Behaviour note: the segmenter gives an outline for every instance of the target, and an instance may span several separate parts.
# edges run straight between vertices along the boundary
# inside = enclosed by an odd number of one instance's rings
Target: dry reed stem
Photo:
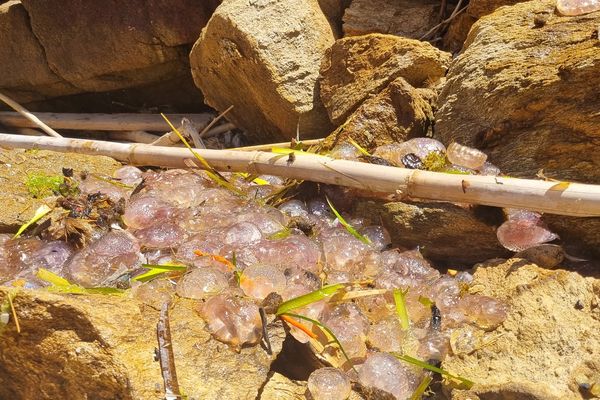
[[[215,169],[219,171],[277,175],[290,178],[346,186],[373,192],[393,193],[396,199],[424,199],[463,203],[469,203],[531,210],[562,215],[579,216],[600,216],[600,185],[583,184],[488,176],[461,175],[391,167],[329,158],[325,156],[307,154],[297,155],[293,161],[286,155],[254,151],[249,152],[226,150],[196,149],[198,153]],[[109,156],[129,164],[180,168],[185,167],[185,160],[193,157],[188,149],[152,146],[141,144],[124,144],[90,140],[23,136],[19,135],[0,134],[0,145],[9,148],[41,149],[57,151]]]
[[[62,136],[43,122],[38,118],[22,106],[4,94],[0,93],[0,100],[1,100],[20,114],[32,122],[38,127],[52,137],[61,138]]]

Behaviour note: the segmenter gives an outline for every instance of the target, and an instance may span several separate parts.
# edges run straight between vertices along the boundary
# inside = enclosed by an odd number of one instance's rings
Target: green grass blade
[[[278,308],[276,315],[287,313],[292,310],[297,309],[316,302],[326,298],[330,298],[346,287],[348,285],[341,283],[337,284],[329,285],[317,290],[297,297],[284,302]]]
[[[355,141],[352,138],[348,137],[348,142],[352,145],[362,154],[366,156],[370,157],[371,155],[368,151],[361,146]]]
[[[325,325],[319,321],[302,315],[291,313],[285,313],[285,315],[295,318],[305,320],[314,324],[325,330],[328,335],[330,335],[333,341],[340,349],[342,353],[355,372],[357,372],[352,362],[347,354],[345,350],[333,332]]]
[[[411,397],[410,400],[421,400],[423,395],[429,386],[433,379],[429,374],[426,374],[420,384],[415,391]]]
[[[336,217],[342,225],[348,232],[361,241],[366,244],[371,244],[371,241],[366,237],[362,235],[343,218],[340,214],[335,208],[329,198],[326,195],[326,200],[330,208]]]
[[[475,383],[472,381],[463,377],[456,375],[437,367],[427,363],[428,362],[423,361],[407,355],[403,355],[396,353],[390,353],[397,358],[401,360],[411,364],[431,371],[436,372],[451,379],[458,381],[468,389],[470,389]]]
[[[182,142],[200,163],[205,169],[208,176],[216,183],[238,194],[242,195],[243,193],[238,189],[230,183],[219,173],[199,154],[193,149],[184,137],[172,123],[168,119],[162,112],[161,115],[163,117],[170,127],[177,135]]]
[[[141,282],[146,282],[151,280],[163,274],[173,271],[183,271],[187,270],[187,266],[182,265],[170,264],[155,265],[151,264],[142,264],[143,267],[150,270],[133,278],[133,280]]]
[[[33,217],[19,228],[19,229],[13,237],[13,239],[20,237],[23,232],[30,226],[38,221],[42,218],[52,210],[51,208],[44,204],[37,209]]]
[[[408,290],[404,291],[398,289],[393,290],[393,294],[396,310],[397,315],[399,319],[400,324],[403,330],[409,330],[409,319],[408,312],[406,306],[406,302],[405,297]]]
[[[72,284],[69,281],[63,278],[44,268],[39,268],[36,274],[38,278],[55,286],[68,286]]]

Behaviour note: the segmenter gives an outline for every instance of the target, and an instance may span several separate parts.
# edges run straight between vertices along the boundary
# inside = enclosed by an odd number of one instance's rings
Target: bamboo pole
[[[214,168],[221,171],[278,175],[291,178],[345,186],[376,192],[395,193],[399,198],[426,199],[524,209],[570,216],[600,216],[600,185],[582,184],[487,176],[458,175],[383,166],[329,158],[317,155],[298,155],[292,160],[286,155],[255,151],[245,152],[225,150],[198,149],[198,153]],[[0,134],[0,146],[10,148],[41,149],[57,151],[109,156],[132,165],[146,165],[185,168],[185,160],[193,157],[188,149],[152,146],[141,144],[124,144],[89,140],[24,136],[20,135]]]
[[[122,131],[133,131],[164,132],[168,130],[168,126],[162,117],[158,114],[133,114],[129,113],[111,114],[91,113],[93,114],[65,113],[41,113],[36,113],[37,117],[51,127],[56,129],[77,130]],[[16,112],[0,112],[0,123],[8,126],[37,128],[38,126],[23,116]],[[179,121],[183,118],[187,118],[193,123],[198,126],[204,126],[209,123],[213,116],[207,113],[205,114],[167,114],[168,118],[173,121]]]
[[[17,111],[17,115],[31,122],[32,126],[27,127],[40,128],[49,135],[58,138],[63,137],[57,132],[43,122],[37,117],[30,112],[18,103],[7,96],[1,93],[0,94],[0,99],[5,103],[12,108]]]

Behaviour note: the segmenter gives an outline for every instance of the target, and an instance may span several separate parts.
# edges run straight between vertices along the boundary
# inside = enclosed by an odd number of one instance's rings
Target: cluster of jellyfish
[[[78,182],[81,197],[100,196],[121,207],[120,217],[106,226],[95,226],[83,243],[56,238],[57,229],[37,231],[35,235],[15,239],[8,235],[0,235],[0,284],[36,288],[49,285],[35,275],[41,267],[84,287],[131,287],[130,295],[151,307],[159,308],[175,295],[198,300],[196,308],[214,337],[235,349],[258,344],[264,331],[259,308],[266,298],[275,294],[284,302],[333,284],[347,284],[350,291],[355,287],[371,289],[375,294],[336,302],[323,299],[296,309],[294,313],[319,321],[333,332],[351,362],[317,370],[309,377],[308,386],[314,399],[344,399],[349,395],[352,382],[388,392],[398,399],[409,398],[424,377],[423,370],[398,359],[395,355],[405,354],[434,363],[442,361],[449,351],[474,351],[476,330],[492,331],[506,319],[508,310],[505,304],[493,298],[467,292],[473,276],[464,271],[452,275],[442,274],[416,249],[392,248],[389,234],[383,226],[370,224],[359,216],[343,214],[344,220],[355,229],[353,233],[342,224],[324,198],[317,197],[307,200],[289,199],[274,207],[264,200],[283,189],[284,179],[261,175],[259,184],[238,174],[223,174],[236,189],[223,187],[202,172],[181,170],[143,171],[131,166],[123,166],[110,179],[88,176]],[[501,171],[486,161],[485,153],[453,143],[448,149],[433,139],[419,138],[377,148],[372,155],[398,167],[421,168],[434,156],[438,170],[452,169],[465,173],[498,175]],[[512,210],[506,223],[500,228],[499,237],[508,248],[519,251],[554,238],[534,213]],[[142,264],[187,266],[186,272],[164,274],[146,282],[135,281],[135,277],[147,271]],[[393,294],[394,289],[403,290],[409,321],[408,329],[400,324]],[[296,325],[290,325],[290,333],[301,342],[310,342],[309,330],[319,328],[299,318]],[[361,155],[353,145],[341,144],[330,153],[334,157],[359,160]],[[65,218],[74,215],[72,210],[54,210]],[[453,334],[456,344],[451,348],[450,338]]]

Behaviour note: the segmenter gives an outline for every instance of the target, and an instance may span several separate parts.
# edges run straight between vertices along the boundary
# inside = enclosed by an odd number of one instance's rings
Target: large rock
[[[154,361],[154,350],[157,345],[156,332],[158,312],[133,300],[118,296],[100,295],[59,295],[38,291],[20,290],[14,300],[22,332],[17,333],[13,322],[9,322],[2,333],[0,344],[0,398],[7,399],[132,399],[157,400],[165,398],[159,362]],[[214,340],[204,328],[204,322],[191,308],[195,305],[189,300],[181,299],[174,303],[169,315],[176,371],[181,390],[190,398],[203,399],[256,399],[267,379],[271,362],[279,350],[285,334],[281,324],[271,325],[270,329],[274,355],[270,356],[259,346],[242,349],[238,355],[226,345]],[[0,290],[0,304],[6,300],[6,287]]]
[[[511,400],[516,399],[539,400],[571,400],[594,397],[585,392],[585,386],[600,383],[600,279],[584,278],[579,273],[562,270],[545,270],[520,259],[511,259],[507,261],[492,262],[477,266],[470,291],[500,299],[506,302],[510,309],[506,321],[494,332],[476,332],[475,349],[450,353],[443,363],[444,369],[473,380],[476,384],[470,392],[453,391],[451,399]]]
[[[577,17],[564,17],[554,14],[555,1],[549,0],[538,0],[501,8],[481,19],[473,26],[462,54],[452,64],[439,99],[439,110],[436,115],[436,137],[446,144],[454,141],[481,149],[489,155],[489,161],[499,166],[505,174],[520,177],[534,177],[541,168],[548,177],[600,184],[600,154],[597,142],[600,135],[600,99],[597,88],[600,84],[600,55],[596,33],[600,20],[600,12]],[[548,19],[543,26],[533,21],[535,16],[543,16]]]
[[[438,262],[447,264],[460,263],[469,265],[492,258],[505,256],[509,254],[498,242],[495,231],[498,225],[502,223],[502,215],[500,210],[492,207],[482,207],[468,208],[448,203],[428,203],[386,202],[371,200],[361,200],[356,203],[355,210],[360,215],[369,216],[372,221],[382,222],[391,235],[393,245],[409,248],[420,246],[424,255],[429,258]]]
[[[432,0],[397,0],[393,1],[385,0],[354,0],[344,14],[343,21],[344,36],[354,36],[375,33],[389,34],[417,39],[421,38],[424,34],[438,22],[439,2]]]
[[[45,199],[35,199],[27,188],[26,183],[30,174],[38,174],[58,176],[62,176],[62,168],[73,168],[76,175],[85,172],[111,176],[113,172],[122,165],[111,158],[103,156],[93,156],[71,153],[60,153],[42,150],[10,150],[0,149],[0,205],[0,232],[14,232],[23,224],[32,218],[37,208],[46,203]]]
[[[216,10],[190,54],[192,73],[197,86],[203,91],[206,103],[218,110],[224,110],[230,106],[235,106],[228,114],[228,118],[238,126],[245,129],[257,140],[288,140],[295,135],[298,124],[302,138],[324,135],[331,128],[325,111],[320,101],[317,82],[319,63],[326,49],[332,45],[335,39],[333,30],[316,0],[264,0],[249,2],[245,0],[226,0]]]
[[[433,117],[432,100],[435,96],[435,92],[430,89],[419,88],[415,89],[402,78],[398,78],[392,82],[380,93],[364,101],[334,133],[327,137],[323,144],[324,148],[330,148],[351,138],[363,147],[371,149],[375,147],[393,142],[401,142],[413,137],[425,136],[431,128]]]
[[[0,62],[9,68],[0,77],[0,86],[18,101],[27,102],[46,98],[86,92],[100,92],[133,87],[159,82],[185,73],[189,74],[187,56],[188,46],[195,41],[217,3],[213,0],[207,2],[156,0],[149,1],[137,0],[126,2],[115,0],[100,2],[80,0],[24,0],[6,3],[0,7],[0,29],[3,39],[0,45]]]
[[[427,43],[391,35],[369,34],[370,35],[348,37],[338,40],[326,53],[321,66],[320,86],[322,99],[331,121],[336,125],[340,125],[368,98],[379,93],[400,76],[415,88],[424,87],[444,76],[450,63],[451,55],[441,51]]]

